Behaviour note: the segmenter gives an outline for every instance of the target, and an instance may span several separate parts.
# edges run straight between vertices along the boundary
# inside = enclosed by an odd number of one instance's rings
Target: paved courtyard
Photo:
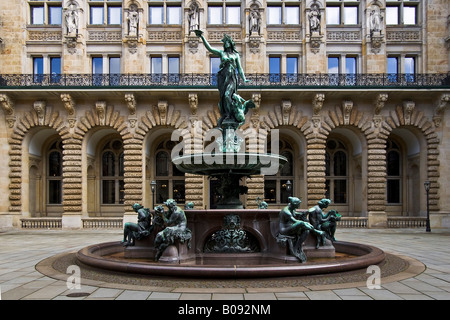
[[[278,300],[292,299],[317,300],[450,300],[450,229],[434,229],[430,234],[421,229],[339,229],[335,236],[342,241],[358,242],[375,246],[389,253],[403,257],[413,265],[410,274],[403,272],[400,277],[381,278],[381,287],[377,289],[369,289],[366,282],[296,287],[254,287],[216,288],[172,286],[168,287],[129,285],[90,281],[84,281],[81,273],[81,288],[68,288],[68,280],[72,273],[67,273],[67,280],[50,277],[40,272],[35,268],[44,260],[68,252],[74,252],[88,245],[104,242],[121,240],[122,234],[121,230],[24,230],[17,229],[0,232],[0,298],[6,300],[29,300],[33,299],[48,300],[90,300],[94,299],[107,300],[150,300],[154,299],[175,300]]]

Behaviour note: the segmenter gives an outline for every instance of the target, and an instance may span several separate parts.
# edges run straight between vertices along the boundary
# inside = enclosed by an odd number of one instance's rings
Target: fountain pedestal
[[[291,255],[288,248],[277,242],[276,236],[279,229],[279,210],[262,209],[244,209],[224,210],[217,209],[213,210],[185,210],[188,223],[188,228],[192,231],[191,248],[185,243],[177,243],[173,246],[168,247],[158,262],[183,263],[198,259],[220,259],[227,263],[234,260],[240,264],[249,264],[253,261],[263,259],[281,262],[297,262],[297,258]],[[212,252],[205,246],[214,234],[224,229],[223,221],[225,216],[237,215],[240,221],[239,230],[247,233],[257,244],[248,249],[239,246],[240,252]],[[156,233],[154,231],[150,236],[142,240],[136,240],[136,244],[125,248],[125,258],[137,258],[154,259],[156,251],[153,245]],[[303,250],[308,258],[335,258],[335,249],[332,243],[327,238],[325,244],[316,249],[317,238],[310,233],[303,245]]]

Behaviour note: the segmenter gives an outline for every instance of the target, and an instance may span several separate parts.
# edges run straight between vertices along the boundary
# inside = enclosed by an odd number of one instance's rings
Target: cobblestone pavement
[[[413,267],[409,272],[403,272],[399,275],[381,279],[380,289],[370,289],[365,282],[297,287],[235,287],[231,288],[179,287],[150,287],[122,284],[103,283],[92,281],[82,281],[79,289],[67,287],[73,282],[67,281],[72,274],[68,271],[66,281],[47,276],[37,270],[36,265],[48,258],[68,252],[74,252],[88,245],[104,242],[121,240],[121,230],[35,230],[14,229],[0,233],[0,298],[4,300],[77,300],[81,299],[88,300],[98,299],[103,300],[147,300],[158,299],[171,300],[283,300],[290,299],[317,300],[450,300],[450,229],[434,229],[430,234],[420,229],[342,229],[337,231],[336,236],[338,240],[363,243],[375,246],[391,254],[406,258]]]

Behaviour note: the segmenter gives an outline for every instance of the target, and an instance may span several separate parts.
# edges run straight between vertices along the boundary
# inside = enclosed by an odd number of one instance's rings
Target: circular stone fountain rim
[[[371,265],[376,265],[380,263],[385,259],[385,255],[383,251],[376,247],[355,243],[338,241],[334,243],[337,252],[355,254],[356,252],[365,253],[356,257],[350,258],[345,258],[325,263],[310,263],[286,264],[280,261],[280,264],[262,265],[230,265],[226,266],[208,265],[198,265],[163,263],[151,263],[131,261],[103,257],[103,255],[120,252],[123,248],[121,241],[96,244],[83,248],[77,252],[77,259],[81,262],[90,266],[109,270],[137,274],[180,277],[241,278],[297,276],[332,273],[356,270],[366,268]]]

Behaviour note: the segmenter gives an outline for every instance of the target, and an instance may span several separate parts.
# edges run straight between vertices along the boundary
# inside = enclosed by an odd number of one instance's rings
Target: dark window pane
[[[173,184],[173,198],[178,204],[186,202],[185,201],[185,186],[184,181],[174,181]]]
[[[61,176],[62,172],[62,158],[60,153],[56,151],[50,153],[49,158],[49,176],[52,177],[56,177]]]
[[[325,174],[326,176],[330,176],[330,156],[328,152],[325,155]]]
[[[119,156],[119,176],[123,177],[124,175],[124,153],[121,153]]]
[[[289,192],[287,189],[287,180],[282,180],[280,181],[281,185],[280,200],[281,204],[287,204],[288,202],[288,197],[292,195],[292,189]],[[292,184],[291,184],[291,188],[292,188]],[[292,181],[290,182],[292,183]]]
[[[156,183],[157,183],[156,188],[156,200],[155,202],[160,204],[167,200],[169,197],[169,191],[168,184],[168,180],[157,180]]]
[[[400,176],[400,157],[398,152],[394,151],[390,151],[387,155],[387,175],[390,176]]]
[[[283,156],[287,158],[288,162],[284,165],[280,171],[280,176],[293,176],[293,160],[292,153],[288,151],[284,151],[280,154]]]
[[[390,203],[400,203],[400,180],[398,179],[388,179],[387,182],[387,202]]]
[[[334,183],[334,197],[333,201],[336,203],[346,203],[347,201],[347,181],[345,180],[335,180]]]
[[[334,158],[334,175],[337,176],[345,176],[347,175],[346,168],[347,166],[346,155],[343,151],[339,151],[335,153]]]
[[[169,158],[167,153],[165,152],[159,152],[156,157],[156,176],[168,176],[169,174]]]
[[[103,180],[102,183],[102,194],[103,204],[114,204],[115,202],[115,181],[113,180]]]
[[[124,180],[120,180],[118,181],[119,183],[119,204],[124,204],[124,197],[125,193],[124,190],[125,192],[124,184]]]
[[[102,159],[102,175],[105,176],[114,176],[115,174],[115,158],[113,153],[109,151],[104,153]]]
[[[62,187],[61,180],[49,180],[49,191],[48,189],[49,194],[48,196],[49,204],[61,204],[62,202]]]
[[[327,179],[325,182],[325,198],[330,199],[330,180]]]
[[[274,180],[265,180],[264,187],[264,194],[265,192],[264,198],[267,203],[276,203],[276,181]]]

